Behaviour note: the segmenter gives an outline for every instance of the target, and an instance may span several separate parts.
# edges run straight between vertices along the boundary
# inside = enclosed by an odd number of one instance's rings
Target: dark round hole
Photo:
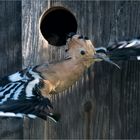
[[[46,40],[47,40],[49,44],[57,46],[61,46],[66,44],[66,38],[68,33],[72,32],[76,33],[77,29],[77,22],[74,16],[70,11],[63,7],[53,7],[46,11],[42,17],[40,25],[40,29],[42,34]]]

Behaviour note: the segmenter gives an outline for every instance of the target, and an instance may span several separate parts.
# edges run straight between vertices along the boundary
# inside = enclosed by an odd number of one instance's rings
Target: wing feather
[[[31,68],[29,68],[11,75],[3,78],[0,81],[0,116],[4,116],[4,112],[7,117],[9,113],[9,116],[21,116],[19,117],[26,115],[29,117],[33,117],[36,116],[46,120],[48,116],[54,120],[55,121],[57,121],[58,117],[51,112],[53,108],[53,107],[50,101],[46,96],[45,98],[41,95],[41,91],[40,90],[43,86],[43,80],[39,73],[38,74],[35,70],[35,67]]]

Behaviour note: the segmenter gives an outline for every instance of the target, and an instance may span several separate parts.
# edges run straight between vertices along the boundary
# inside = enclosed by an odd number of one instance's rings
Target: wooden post
[[[52,139],[54,138],[59,139],[66,138],[74,139],[86,138],[97,139],[102,138],[106,139],[125,138],[140,138],[139,131],[140,131],[139,124],[140,109],[139,100],[139,94],[140,82],[139,78],[140,66],[138,62],[118,62],[122,69],[119,70],[108,64],[102,62],[87,70],[81,80],[74,85],[69,90],[52,97],[52,101],[57,110],[62,114],[61,120],[57,125],[50,121],[45,122],[45,127],[43,122],[40,123],[35,120],[30,128],[31,131],[41,126],[45,130],[41,132],[45,139]],[[48,45],[42,36],[39,32],[39,19],[42,13],[49,8],[55,6],[63,6],[72,12],[76,17],[78,24],[78,31],[79,33],[89,37],[94,43],[96,47],[103,46],[107,46],[112,41],[136,37],[140,32],[140,14],[139,10],[140,2],[138,1],[83,1],[75,0],[71,1],[51,0],[46,1],[38,0],[33,1],[23,0],[23,4],[22,8],[23,14],[22,18],[23,24],[23,51],[30,50],[24,57],[24,65],[35,64],[45,60],[52,61],[57,61],[64,57],[64,47],[59,48],[54,46]],[[83,112],[83,105],[87,103],[87,101],[90,101],[92,105],[90,112]],[[86,127],[90,132],[84,132]],[[33,133],[29,136],[35,138]]]
[[[25,118],[23,126],[22,119],[14,118],[0,118],[0,138],[13,138],[20,139],[18,138],[35,139],[69,139],[81,139],[79,138],[104,139],[119,139],[123,138],[127,139],[131,138],[138,139],[140,138],[140,126],[139,128],[140,120],[139,121],[140,113],[140,104],[139,102],[140,98],[139,94],[140,88],[140,66],[139,62],[118,62],[122,70],[115,69],[117,68],[103,62],[94,65],[84,73],[84,76],[73,86],[68,90],[58,95],[52,96],[52,101],[56,110],[61,113],[61,121],[56,124],[49,120],[46,122],[40,119],[31,120]],[[64,57],[64,51],[65,47],[57,47],[49,45],[40,33],[39,30],[39,20],[43,12],[49,8],[55,6],[63,6],[72,12],[76,17],[78,24],[78,33],[88,36],[94,43],[96,47],[102,46],[106,46],[111,42],[117,40],[122,40],[139,36],[140,30],[139,26],[140,24],[140,14],[139,9],[140,5],[139,1],[81,1],[43,0],[22,0],[22,50],[21,47],[21,25],[20,27],[21,20],[19,16],[21,13],[21,1],[0,1],[0,32],[1,30],[0,39],[0,69],[1,77],[21,69],[21,63],[23,68],[30,65],[35,65],[47,61],[57,61]],[[87,103],[90,103],[90,109],[86,110]]]
[[[17,71],[21,69],[22,67],[22,56],[21,51],[22,53],[21,42],[21,1],[12,1],[2,0],[4,1],[0,1],[0,77],[2,77]],[[23,138],[23,120],[19,118],[1,117],[0,118],[0,139],[19,139]]]

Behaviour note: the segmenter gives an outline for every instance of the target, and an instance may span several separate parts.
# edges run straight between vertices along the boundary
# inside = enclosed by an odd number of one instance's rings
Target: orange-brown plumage
[[[62,61],[54,64],[45,65],[37,67],[37,69],[36,70],[41,73],[41,75],[44,79],[45,86],[42,87],[42,89],[40,89],[43,96],[47,96],[49,93],[56,92],[60,92],[68,88],[69,87],[80,78],[84,71],[86,69],[96,60],[92,59],[95,54],[95,50],[90,40],[87,40],[83,38],[81,39],[79,35],[74,35],[72,38],[68,39],[67,44],[67,48],[66,57],[67,58]],[[82,51],[86,54],[81,54],[81,52]]]
[[[70,37],[67,42],[67,48],[66,55],[65,59],[59,62],[55,63],[39,65],[40,66],[31,67],[13,74],[4,78],[0,80],[0,115],[2,116],[7,115],[7,116],[11,115],[12,117],[15,116],[21,117],[25,114],[30,117],[33,117],[33,115],[37,116],[45,120],[49,117],[55,121],[59,120],[58,119],[58,116],[53,114],[52,111],[52,105],[49,99],[52,93],[56,92],[57,93],[63,91],[68,88],[78,80],[86,69],[96,61],[99,61],[106,56],[97,54],[93,45],[90,40],[88,40],[78,35],[73,35],[75,36]]]

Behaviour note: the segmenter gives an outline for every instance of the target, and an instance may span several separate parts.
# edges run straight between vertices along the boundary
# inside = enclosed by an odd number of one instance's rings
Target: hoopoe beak
[[[107,62],[114,65],[118,68],[120,69],[120,67],[115,63],[111,60],[110,59],[106,54],[102,53],[96,53],[93,58],[94,58],[94,59],[96,62],[103,61]]]

